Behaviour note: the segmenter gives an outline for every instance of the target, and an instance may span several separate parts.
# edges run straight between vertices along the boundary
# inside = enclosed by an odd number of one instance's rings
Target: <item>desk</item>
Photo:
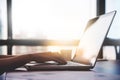
[[[6,80],[6,73],[2,73],[4,74],[0,75],[0,80]]]
[[[98,61],[96,64],[95,68],[90,71],[40,71],[24,72],[19,71],[17,72],[8,72],[6,76],[6,80],[120,80],[120,61]]]

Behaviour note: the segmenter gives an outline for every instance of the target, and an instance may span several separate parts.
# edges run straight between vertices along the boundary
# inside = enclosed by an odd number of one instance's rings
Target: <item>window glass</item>
[[[67,51],[77,48],[74,46],[13,46],[13,53],[12,51],[13,55],[18,54],[16,55],[22,54],[31,53],[44,52],[48,51],[52,52],[56,52]]]
[[[108,34],[108,38],[116,39],[120,39],[120,4],[119,6],[120,0],[106,0],[106,13],[111,11],[116,10],[117,12],[116,16],[115,17],[110,30]],[[103,56],[105,59],[112,60],[116,59],[116,55],[115,48],[114,46],[105,46],[103,49]],[[117,51],[119,52],[118,48],[120,47],[117,47]]]
[[[6,4],[6,0],[0,0],[0,39],[7,39],[7,13],[6,15],[7,11]]]
[[[7,53],[7,46],[0,46],[0,56],[1,54],[6,55]]]
[[[117,13],[113,22],[112,26],[108,35],[108,37],[118,39],[120,39],[120,4],[119,6],[120,0],[106,0],[106,12],[109,12],[115,10],[117,11]]]
[[[88,19],[93,17],[96,16],[96,0],[12,0],[12,16],[13,34],[13,38],[16,39],[49,39],[60,40],[64,40],[79,39],[85,26],[85,24]]]

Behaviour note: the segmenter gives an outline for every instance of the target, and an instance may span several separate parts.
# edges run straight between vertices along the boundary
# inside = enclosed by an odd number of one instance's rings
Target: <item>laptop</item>
[[[82,36],[80,40],[80,42],[74,54],[74,57],[70,60],[72,61],[67,61],[67,64],[63,65],[51,64],[45,64],[29,65],[25,65],[25,68],[29,71],[48,70],[46,71],[51,70],[89,70],[95,67],[95,66],[99,52],[101,48],[105,38],[106,37],[112,23],[115,15],[116,13],[116,11],[112,11],[112,12],[107,13],[96,17],[89,20],[84,31]]]

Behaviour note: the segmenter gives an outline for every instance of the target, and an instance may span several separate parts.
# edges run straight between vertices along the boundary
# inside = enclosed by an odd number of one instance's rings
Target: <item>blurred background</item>
[[[89,19],[99,15],[102,14],[115,10],[117,10],[117,14],[115,18],[111,28],[108,34],[107,38],[114,39],[120,39],[120,33],[119,35],[120,29],[120,4],[119,6],[120,0],[0,0],[0,45],[1,43],[0,50],[0,54],[21,54],[37,52],[48,51],[60,51],[58,52],[64,51],[64,56],[66,52],[64,50],[73,52],[76,47],[80,39],[87,22]],[[102,54],[103,52],[102,57],[106,59],[116,59],[116,54],[114,45],[110,45],[108,46],[104,46],[103,49]],[[24,44],[24,40],[31,40],[27,42],[30,45]],[[34,45],[34,42],[36,42],[37,39],[37,43],[35,43],[35,44],[40,43],[40,45]],[[119,46],[117,46],[117,51],[119,54]],[[58,45],[61,44],[64,43],[63,45]],[[57,42],[55,44],[54,40],[55,41]],[[72,42],[74,43],[72,45],[71,41]],[[22,42],[21,40],[23,40],[23,44]],[[14,40],[16,41],[11,41]],[[46,43],[48,42],[49,44]]]

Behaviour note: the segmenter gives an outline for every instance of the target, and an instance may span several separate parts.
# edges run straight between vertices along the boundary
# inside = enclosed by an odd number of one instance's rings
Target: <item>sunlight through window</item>
[[[109,38],[120,39],[120,33],[119,35],[120,31],[120,22],[119,24],[120,20],[120,10],[119,6],[120,8],[119,2],[120,4],[120,0],[106,0],[106,12],[109,12],[115,10],[117,11],[117,13],[111,28],[109,33],[108,36]]]
[[[96,0],[12,0],[12,11],[13,33],[13,37],[16,39],[46,39],[63,40],[71,40],[80,39],[80,37],[85,26],[85,24],[88,19],[93,17],[96,16]]]

